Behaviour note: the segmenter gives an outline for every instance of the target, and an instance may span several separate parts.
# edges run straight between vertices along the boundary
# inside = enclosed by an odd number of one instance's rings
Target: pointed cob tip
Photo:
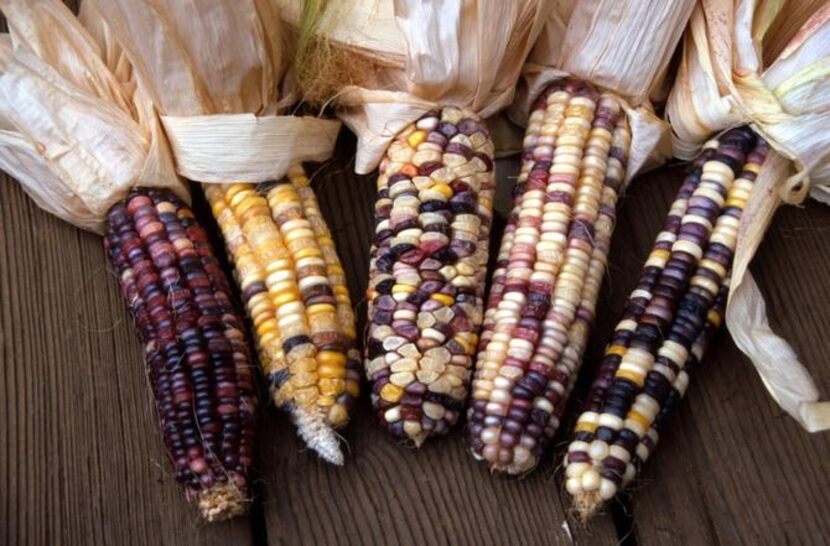
[[[602,499],[598,491],[589,491],[591,492],[582,491],[573,497],[573,506],[580,521],[583,525],[587,524],[591,518],[597,514],[602,504]]]
[[[244,515],[247,510],[247,500],[242,490],[234,485],[225,483],[213,486],[201,493],[198,502],[198,507],[201,514],[204,519],[209,522],[216,522],[228,520],[238,516]]]
[[[315,414],[304,411],[295,411],[294,419],[298,434],[308,447],[317,453],[320,458],[333,465],[340,466],[344,465],[345,458],[340,445],[339,437],[327,423],[322,414]]]
[[[409,436],[416,448],[420,448],[426,441],[430,435],[426,431],[422,431],[418,433]]]

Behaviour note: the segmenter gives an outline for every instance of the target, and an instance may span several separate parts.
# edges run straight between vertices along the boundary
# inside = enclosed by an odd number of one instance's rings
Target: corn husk
[[[345,85],[329,82],[329,87],[340,89],[333,99],[338,115],[359,138],[354,170],[365,175],[377,166],[388,145],[395,135],[426,112],[449,104],[469,109],[486,119],[512,103],[515,85],[522,65],[542,25],[549,4],[542,0],[462,0],[455,2],[421,2],[413,0],[346,0],[342,2],[331,2],[319,21],[317,38],[373,65],[371,69],[349,74]],[[291,1],[282,0],[284,19],[296,26],[301,14],[290,8]],[[321,78],[342,76],[318,73]]]
[[[161,3],[150,0],[88,0],[106,21],[158,105],[165,130],[171,143],[178,172],[190,179],[210,183],[244,182],[255,183],[282,178],[290,166],[303,161],[323,161],[331,156],[339,128],[338,121],[281,115],[296,99],[293,82],[288,71],[290,57],[285,54],[287,43],[275,3],[270,0],[213,0]]]
[[[774,150],[760,172],[742,220],[733,268],[730,298],[726,313],[727,325],[736,344],[751,360],[776,402],[810,432],[830,429],[830,402],[819,401],[818,387],[791,347],[770,329],[764,300],[748,268],[777,208],[784,203],[800,203],[811,190],[816,197],[827,196],[830,170],[830,82],[830,3],[810,1],[708,1],[696,7],[684,40],[684,50],[678,77],[668,102],[667,113],[676,134],[677,156],[691,158],[705,139],[729,127],[747,123],[770,143]],[[792,20],[807,21],[799,28],[792,25]],[[769,52],[778,52],[774,59]]]
[[[175,174],[168,148],[149,98],[142,88],[126,78],[128,70],[117,73],[110,71],[103,51],[70,11],[59,0],[1,0],[0,6],[9,23],[10,33],[0,40],[0,167],[16,178],[40,207],[79,227],[101,233],[104,229],[106,212],[135,186],[169,188],[185,199],[189,197],[186,187]]]
[[[631,128],[632,139],[627,172],[627,181],[642,170],[660,165],[672,155],[669,126],[654,114],[649,98],[663,94],[665,76],[669,62],[695,4],[694,0],[621,2],[613,0],[556,0],[549,14],[544,28],[523,70],[523,77],[518,97],[510,112],[511,119],[523,125],[534,101],[550,83],[568,76],[574,76],[616,94],[623,99]]]

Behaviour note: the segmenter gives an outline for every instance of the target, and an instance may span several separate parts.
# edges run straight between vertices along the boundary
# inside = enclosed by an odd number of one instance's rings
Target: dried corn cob
[[[659,434],[669,415],[671,415],[685,394],[689,381],[689,375],[700,362],[709,343],[721,324],[728,297],[730,279],[726,278],[722,284],[717,297],[706,318],[706,324],[702,332],[692,346],[689,357],[682,369],[678,372],[669,392],[659,412],[649,430],[641,439],[634,453],[624,472],[621,487],[624,487],[634,479],[642,465],[654,451],[659,438]]]
[[[444,434],[457,420],[466,398],[478,330],[482,320],[484,273],[486,268],[494,186],[493,145],[484,123],[475,114],[453,107],[445,107],[439,112],[429,112],[396,136],[379,168],[374,242],[371,250],[366,371],[373,387],[372,399],[380,422],[392,435],[421,445],[429,436]]]
[[[177,480],[185,486],[189,499],[197,504],[208,521],[225,519],[243,513],[247,502],[248,472],[252,462],[256,399],[251,364],[241,317],[236,313],[231,298],[229,285],[213,255],[204,232],[186,206],[168,191],[134,190],[121,202],[112,207],[107,216],[108,226],[104,242],[109,258],[119,277],[123,294],[129,303],[144,346],[148,372],[154,393],[168,454],[175,466]]]
[[[547,87],[535,104],[528,123],[522,166],[515,192],[515,204],[501,247],[488,305],[477,365],[467,429],[473,456],[485,460],[492,469],[517,474],[533,469],[555,432],[584,349],[606,261],[618,195],[624,176],[630,136],[620,101],[571,78]]]
[[[719,324],[724,289],[735,248],[740,217],[758,171],[768,152],[768,145],[747,128],[739,128],[728,132],[709,145],[699,170],[691,175],[672,211],[667,225],[676,229],[676,236],[667,237],[663,231],[648,261],[641,282],[631,297],[643,311],[633,316],[626,315],[618,326],[586,405],[586,409],[579,418],[566,460],[566,486],[583,518],[589,517],[603,501],[612,498],[621,486],[636,476],[635,458],[644,459],[653,448],[656,437],[655,421],[672,399],[685,390],[684,365],[698,358],[712,330]],[[677,219],[681,209],[685,210],[677,227]]]
[[[317,201],[301,166],[295,166],[280,182],[263,184],[205,184],[204,190],[227,244],[258,343],[261,364],[276,404],[291,414],[304,441],[324,459],[338,465],[343,463],[343,455],[334,429],[344,426],[359,389],[360,369],[359,353],[355,349],[355,321],[343,273],[330,233],[320,213]]]
[[[611,340],[587,395],[584,407],[584,411],[596,411],[601,405],[604,394],[613,379],[622,354],[627,347],[633,333],[633,328],[637,323],[650,300],[656,283],[665,266],[673,245],[676,241],[681,222],[688,209],[689,199],[700,182],[702,165],[713,156],[717,148],[717,141],[710,141],[692,165],[692,169],[677,194],[668,214],[664,225],[646,261],[637,284],[623,310],[621,319],[612,335]]]

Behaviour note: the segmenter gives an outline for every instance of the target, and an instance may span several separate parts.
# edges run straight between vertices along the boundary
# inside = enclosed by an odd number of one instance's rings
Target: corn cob
[[[627,122],[619,100],[571,78],[552,84],[539,96],[529,119],[520,174],[516,184],[514,207],[501,246],[485,318],[468,417],[467,431],[473,457],[485,460],[491,469],[516,474],[533,469],[555,432],[584,350],[607,257],[619,190],[623,182],[630,138]]]
[[[663,227],[642,270],[639,281],[624,307],[621,319],[612,335],[610,342],[585,399],[584,410],[594,411],[601,406],[603,397],[615,374],[623,350],[627,347],[636,325],[649,302],[655,285],[666,263],[667,258],[677,237],[682,220],[688,209],[689,199],[700,182],[702,165],[712,157],[717,149],[717,141],[710,141],[703,149],[692,165],[692,169],[677,194],[668,214]]]
[[[226,519],[244,512],[248,494],[248,472],[252,463],[255,409],[257,402],[250,359],[242,319],[234,310],[229,285],[212,253],[206,234],[187,207],[168,191],[138,189],[131,192],[126,199],[112,207],[107,216],[108,226],[104,242],[108,256],[119,277],[123,294],[129,303],[144,347],[148,373],[153,389],[168,454],[175,466],[177,480],[185,486],[189,500],[198,504],[203,516],[210,521]]]
[[[316,198],[301,166],[295,166],[280,182],[261,184],[205,184],[204,190],[225,239],[256,336],[261,365],[275,403],[291,414],[301,438],[325,460],[338,465],[343,463],[343,456],[335,430],[348,422],[350,409],[359,392],[360,357],[355,348],[355,321],[343,272],[331,236],[319,210]]]
[[[372,385],[372,401],[381,425],[395,438],[410,439],[419,447],[429,436],[444,434],[456,423],[466,398],[478,330],[482,322],[484,275],[486,269],[494,187],[493,143],[483,122],[476,115],[452,106],[427,113],[395,137],[380,165],[375,208],[375,238],[371,249],[366,373]]]
[[[717,332],[722,321],[728,297],[730,279],[726,278],[723,283],[711,309],[707,315],[705,327],[691,348],[689,357],[682,369],[679,371],[663,404],[648,432],[642,437],[635,450],[634,455],[624,471],[621,487],[624,487],[634,479],[642,465],[654,451],[659,438],[659,434],[668,417],[675,409],[684,395],[689,383],[689,375],[700,362],[713,336]]]
[[[636,474],[640,460],[644,460],[653,449],[657,438],[657,419],[663,420],[668,410],[684,392],[688,377],[684,367],[699,360],[707,341],[720,322],[741,215],[756,175],[768,152],[768,145],[747,128],[730,130],[708,146],[699,169],[691,174],[672,209],[667,225],[671,227],[660,234],[623,320],[618,325],[575,431],[565,462],[566,486],[583,518],[590,517],[604,500],[612,498],[621,486],[631,481]],[[641,312],[631,313],[632,305],[640,307]],[[665,235],[675,229],[677,234]]]

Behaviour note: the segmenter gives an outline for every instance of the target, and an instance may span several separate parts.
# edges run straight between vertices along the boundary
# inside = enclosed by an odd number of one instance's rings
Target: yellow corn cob
[[[342,464],[343,456],[334,430],[347,424],[350,409],[358,394],[360,374],[359,354],[354,347],[356,337],[354,317],[342,269],[330,234],[303,169],[298,165],[291,169],[281,182],[258,185],[244,183],[205,185],[205,193],[219,224],[235,266],[238,280],[257,339],[261,365],[275,403],[291,414],[302,439],[324,459],[335,464]]]

